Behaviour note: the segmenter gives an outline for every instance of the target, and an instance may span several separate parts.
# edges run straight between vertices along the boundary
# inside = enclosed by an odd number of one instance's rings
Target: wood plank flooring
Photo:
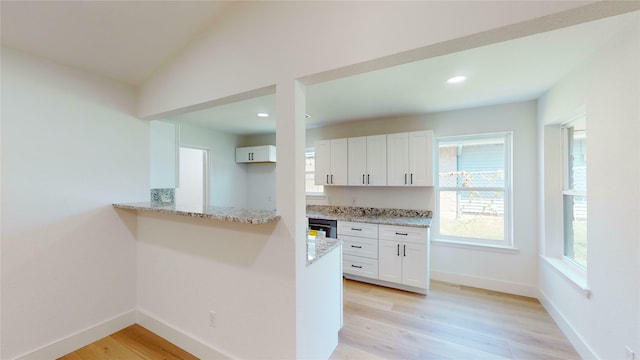
[[[469,359],[562,360],[581,359],[564,335],[538,301],[534,299],[433,281],[430,294],[426,296],[344,279],[344,325],[339,335],[339,343],[330,360],[423,359],[444,359],[465,360]],[[191,360],[197,358],[138,325],[133,325],[65,356],[60,360],[154,360],[158,359],[177,360]]]
[[[344,279],[344,325],[339,335],[339,345],[332,355],[331,360],[354,359],[507,359],[527,360],[540,359],[572,360],[581,358],[539,302],[535,299],[432,281],[430,294],[425,296]]]
[[[139,325],[135,324],[75,351],[58,359],[59,360],[159,360],[196,360],[199,359],[180,348]]]

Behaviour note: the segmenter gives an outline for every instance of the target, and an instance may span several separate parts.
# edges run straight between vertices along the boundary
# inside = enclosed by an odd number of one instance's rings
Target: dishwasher
[[[308,221],[308,226],[310,230],[321,230],[325,232],[325,236],[331,238],[337,238],[337,220],[329,220],[325,219],[309,218]]]

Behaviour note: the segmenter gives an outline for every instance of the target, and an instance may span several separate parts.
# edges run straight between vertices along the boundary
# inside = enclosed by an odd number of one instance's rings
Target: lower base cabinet
[[[427,288],[427,254],[426,245],[384,240],[379,240],[379,258],[378,279],[382,280],[414,287]]]
[[[385,225],[379,225],[377,235],[375,239],[370,234],[368,239],[358,238],[347,236],[338,236],[344,241],[343,248],[343,275],[347,278],[424,294],[428,293],[429,285],[429,228],[421,228]],[[377,253],[372,248],[377,245]]]

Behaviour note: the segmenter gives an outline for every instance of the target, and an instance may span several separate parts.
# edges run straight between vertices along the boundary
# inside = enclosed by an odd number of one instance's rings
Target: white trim
[[[235,358],[219,350],[214,348],[207,344],[202,340],[161,320],[149,312],[138,308],[136,319],[137,318],[136,322],[145,328],[162,337],[179,347],[199,358],[204,359],[233,359]]]
[[[498,253],[515,254],[519,254],[520,250],[518,248],[499,245],[485,244],[487,243],[472,242],[456,241],[445,239],[433,239],[430,244],[437,246],[447,247],[463,249],[484,251]]]
[[[499,279],[482,277],[466,274],[461,274],[431,269],[431,280],[433,280],[490,290],[534,298],[538,297],[538,289],[536,285],[507,281]]]
[[[506,131],[504,132],[474,134],[455,136],[440,137],[435,139],[434,144],[434,174],[435,220],[433,223],[433,234],[441,240],[446,240],[451,243],[456,242],[462,244],[476,244],[483,246],[505,248],[512,248],[514,244],[513,227],[513,166],[512,162],[513,144],[513,131]],[[504,187],[499,188],[495,187],[480,188],[442,187],[439,186],[439,161],[438,150],[440,142],[450,142],[461,141],[467,139],[489,138],[492,137],[500,137],[504,139],[504,144],[505,152],[504,157],[505,171],[505,180]],[[503,240],[495,240],[464,237],[440,236],[440,221],[439,217],[440,201],[440,191],[502,191],[504,195],[504,227]],[[497,241],[500,244],[494,245]]]
[[[588,287],[586,273],[579,272],[574,268],[577,266],[573,266],[563,259],[541,255],[540,257],[548,264],[566,279],[574,288],[582,293],[586,298],[590,298],[591,294],[591,289]]]
[[[134,324],[136,319],[136,311],[132,310],[80,331],[42,347],[34,351],[22,355],[15,358],[15,360],[31,360],[56,359],[96,341]]]
[[[566,319],[544,292],[539,288],[537,298],[573,346],[582,359],[594,359],[598,360],[600,359],[593,350],[570,323],[567,318]]]

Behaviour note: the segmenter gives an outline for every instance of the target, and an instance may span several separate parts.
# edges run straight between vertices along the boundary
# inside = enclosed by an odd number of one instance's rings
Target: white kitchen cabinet
[[[378,278],[378,224],[338,221],[337,228],[337,238],[343,241],[343,274],[347,274],[355,275],[366,278],[374,279]]]
[[[379,225],[378,276],[379,280],[400,284],[417,288],[425,289],[429,289],[429,269],[428,265],[429,255],[429,229],[386,225]]]
[[[387,154],[386,145],[387,139],[386,135],[376,135],[378,136],[357,137],[348,139],[348,185],[355,186],[383,186],[387,185],[387,169],[386,158]]]
[[[315,184],[328,186],[335,185],[347,185],[348,167],[348,140],[344,138],[342,139],[323,140],[315,142]]]
[[[263,145],[265,146],[244,147],[236,148],[236,163],[276,163],[276,147],[272,145]]]
[[[433,130],[426,130],[418,132],[387,134],[387,185],[392,186],[433,186]]]

